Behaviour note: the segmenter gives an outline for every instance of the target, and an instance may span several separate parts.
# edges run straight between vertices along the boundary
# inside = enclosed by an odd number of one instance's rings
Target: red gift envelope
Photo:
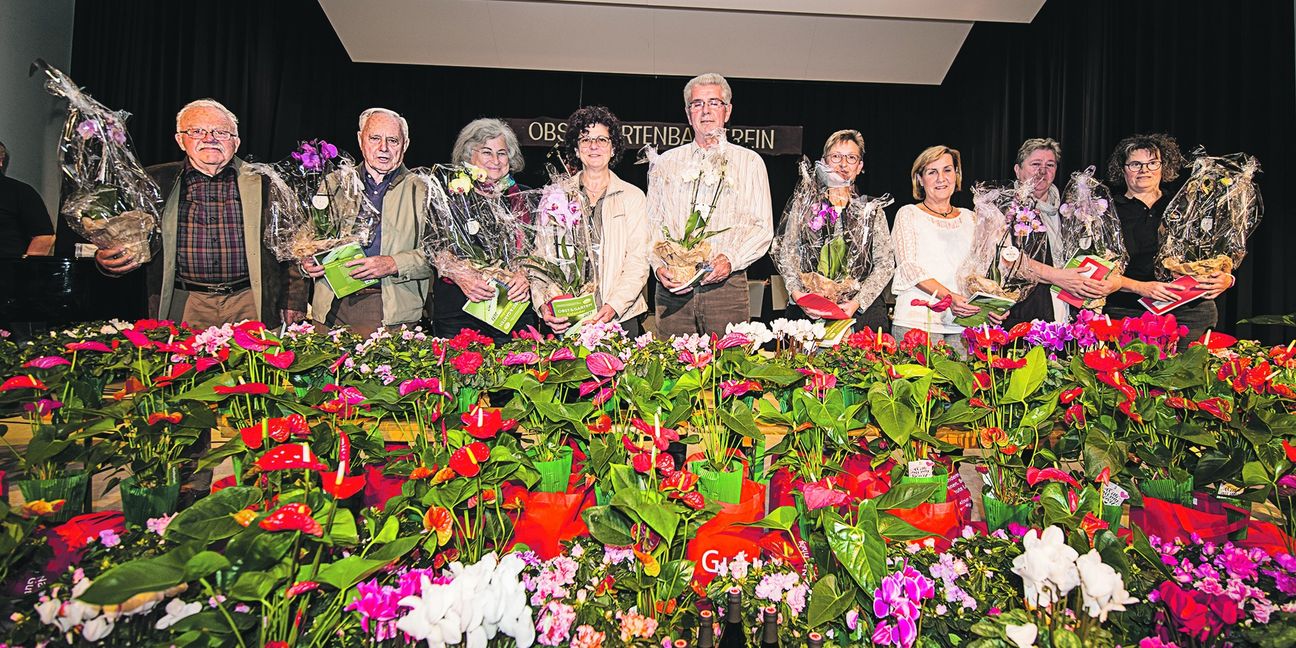
[[[836,304],[819,294],[809,293],[795,300],[798,305],[807,310],[813,310],[828,313],[827,319],[836,320],[841,320],[851,317]]]
[[[1172,301],[1155,301],[1145,297],[1140,299],[1139,303],[1152,313],[1159,316],[1167,313],[1183,305],[1199,298],[1207,292],[1205,289],[1199,288],[1196,279],[1190,276],[1182,276],[1169,283],[1179,288],[1178,298]]]

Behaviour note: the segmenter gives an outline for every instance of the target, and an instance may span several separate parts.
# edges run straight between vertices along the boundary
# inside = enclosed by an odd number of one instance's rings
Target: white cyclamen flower
[[[1105,623],[1109,612],[1126,610],[1125,605],[1136,603],[1139,599],[1130,595],[1125,589],[1121,575],[1110,566],[1102,562],[1100,554],[1092,548],[1088,553],[1080,557],[1076,562],[1081,582],[1084,607],[1089,616],[1098,618]]]
[[[1079,554],[1066,544],[1064,534],[1058,526],[1050,526],[1040,535],[1032,528],[1023,539],[1024,553],[1014,559],[1012,571],[1022,578],[1026,604],[1030,608],[1049,606],[1066,596],[1080,581],[1075,562]]]
[[[92,643],[100,641],[108,636],[114,630],[114,620],[106,614],[86,621],[82,627],[81,634],[83,639]]]
[[[397,628],[419,641],[426,641],[429,648],[443,648],[450,643],[459,644],[462,639],[459,616],[451,609],[457,597],[454,584],[440,585],[433,585],[425,574],[421,579],[420,595],[404,597],[399,602],[400,606],[411,608],[408,614],[396,621]]]
[[[187,604],[179,598],[174,598],[166,605],[165,610],[166,614],[157,621],[155,625],[155,629],[162,630],[168,628],[183,619],[199,612],[202,608],[202,603],[195,601]]]
[[[1035,643],[1038,636],[1038,629],[1035,624],[1031,623],[1024,625],[1007,625],[1005,628],[1005,633],[1008,639],[1014,643],[1017,648],[1035,648]]]

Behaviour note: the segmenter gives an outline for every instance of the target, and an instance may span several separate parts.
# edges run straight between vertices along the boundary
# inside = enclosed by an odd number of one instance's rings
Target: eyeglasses
[[[191,128],[178,132],[192,139],[199,140],[205,139],[209,134],[215,139],[219,141],[225,141],[237,136],[235,132],[229,130],[221,129]]]
[[[844,161],[849,165],[853,165],[861,161],[861,157],[854,154],[847,154],[831,153],[824,159],[831,164],[838,164]]]
[[[1152,160],[1147,162],[1133,161],[1128,162],[1124,165],[1126,169],[1134,172],[1138,172],[1143,170],[1154,171],[1160,169],[1162,162],[1159,160]]]
[[[700,99],[696,99],[688,102],[687,107],[692,111],[699,111],[705,106],[709,106],[711,109],[716,110],[728,105],[730,103],[717,98],[713,98],[705,101]]]
[[[604,136],[596,136],[592,137],[586,136],[581,136],[578,140],[578,145],[587,148],[602,148],[610,146],[611,142],[611,138]]]

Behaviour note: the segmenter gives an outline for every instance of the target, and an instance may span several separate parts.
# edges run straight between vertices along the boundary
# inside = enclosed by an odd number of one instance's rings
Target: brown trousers
[[[317,322],[317,329],[325,330],[342,326],[359,336],[367,338],[383,325],[383,303],[380,291],[362,291],[335,301],[324,327]],[[388,329],[395,329],[403,325],[412,327],[418,322],[408,322],[390,325]]]
[[[692,291],[681,295],[674,294],[658,284],[655,294],[657,327],[656,336],[663,339],[670,336],[709,333],[723,335],[728,324],[745,322],[750,319],[748,282],[745,270],[733,273],[722,283],[695,287]]]
[[[174,292],[168,319],[178,322],[185,322],[194,327],[200,329],[248,320],[259,320],[251,288],[247,288],[230,294],[216,294],[186,291],[177,288]]]

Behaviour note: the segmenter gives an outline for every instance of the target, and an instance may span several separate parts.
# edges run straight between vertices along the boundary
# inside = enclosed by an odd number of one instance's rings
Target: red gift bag
[[[736,504],[723,504],[717,515],[700,527],[686,549],[686,557],[695,563],[694,581],[702,586],[708,585],[715,575],[716,566],[722,561],[733,558],[741,552],[750,560],[759,555],[760,540],[769,533],[767,529],[742,525],[762,520],[765,514],[766,487],[762,484],[744,479],[741,500]]]
[[[521,492],[517,495],[522,507],[514,522],[514,536],[509,548],[517,544],[524,544],[536,553],[541,559],[548,560],[560,554],[563,549],[563,543],[580,536],[590,535],[581,513],[592,504],[592,496],[583,491],[561,493]]]
[[[1256,520],[1248,520],[1246,537],[1235,544],[1248,548],[1260,548],[1271,556],[1293,553],[1293,548],[1296,548],[1296,541],[1275,524]]]
[[[963,513],[964,509],[961,502],[951,500],[943,503],[924,503],[910,509],[890,509],[885,511],[896,516],[917,528],[930,534],[923,541],[929,538],[934,541],[938,550],[946,550],[950,545],[950,541],[961,533],[967,521]]]
[[[1194,532],[1205,541],[1220,543],[1227,541],[1231,535],[1247,527],[1249,512],[1239,507],[1223,503],[1204,493],[1195,493],[1196,504],[1195,508],[1145,496],[1143,507],[1130,507],[1130,524],[1149,536],[1157,536],[1163,540],[1180,539],[1190,542],[1190,537]]]

